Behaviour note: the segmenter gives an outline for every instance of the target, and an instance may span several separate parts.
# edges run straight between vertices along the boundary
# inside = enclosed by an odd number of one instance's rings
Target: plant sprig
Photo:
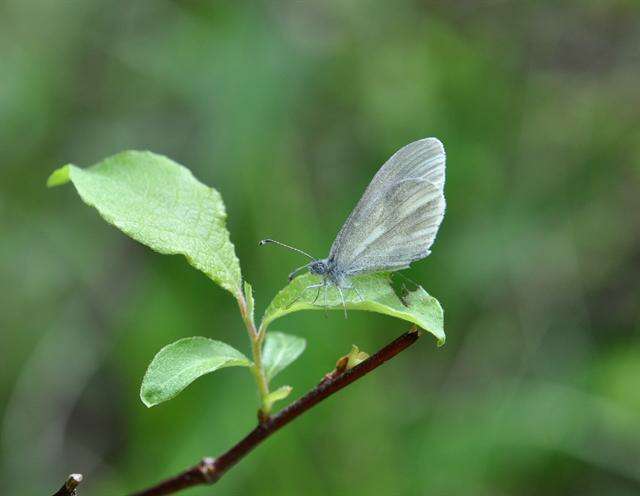
[[[214,189],[199,182],[188,169],[165,157],[150,152],[124,151],[86,169],[69,164],[55,171],[49,178],[47,185],[55,186],[71,182],[84,202],[94,207],[105,220],[132,238],[160,253],[182,255],[192,265],[234,296],[250,341],[251,359],[226,343],[206,337],[186,337],[168,345],[159,351],[150,363],[141,385],[140,395],[143,402],[150,407],[173,398],[197,378],[225,367],[243,367],[249,369],[254,377],[260,397],[259,416],[263,423],[269,419],[274,403],[287,397],[292,388],[286,384],[271,392],[270,383],[275,375],[296,360],[304,350],[305,340],[299,337],[267,330],[273,321],[292,312],[322,308],[342,310],[342,305],[335,290],[330,289],[319,301],[323,306],[314,304],[314,295],[304,290],[316,280],[309,274],[297,278],[279,292],[267,307],[259,325],[255,322],[255,303],[251,285],[243,279],[239,261],[226,226],[226,210],[220,194]],[[396,295],[386,274],[374,274],[353,279],[358,288],[358,297],[347,296],[346,308],[383,313],[416,324],[435,336],[440,344],[444,343],[443,314],[440,304],[421,287],[402,296]]]

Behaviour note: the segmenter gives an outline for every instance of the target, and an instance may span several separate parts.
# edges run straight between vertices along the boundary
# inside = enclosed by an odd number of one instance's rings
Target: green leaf
[[[71,181],[86,204],[96,208],[104,219],[134,239],[163,254],[180,254],[185,256],[189,263],[236,296],[241,295],[241,275],[239,262],[225,226],[226,214],[222,198],[216,190],[199,182],[188,169],[165,157],[148,152],[126,151],[110,157],[86,170],[69,164],[53,172],[47,182],[48,186],[56,186]]]
[[[252,287],[247,281],[244,281],[244,291],[245,299],[247,303],[247,310],[252,322],[253,322],[255,317],[254,312],[254,304],[255,306]]]
[[[266,335],[263,351],[263,366],[268,380],[270,380],[299,357],[305,349],[306,343],[306,339],[278,332],[271,332]]]
[[[47,187],[52,187],[65,184],[70,181],[70,168],[74,166],[71,165],[65,165],[52,173],[49,177],[47,181]]]
[[[388,315],[411,322],[434,335],[440,345],[444,344],[445,336],[443,325],[443,311],[438,301],[430,295],[421,287],[409,292],[401,298],[395,292],[391,285],[388,274],[373,274],[355,277],[351,279],[358,292],[352,289],[343,291],[347,309],[371,311]],[[324,290],[321,291],[315,304],[317,290],[305,290],[308,286],[321,282],[320,276],[305,274],[296,278],[276,295],[266,310],[261,324],[264,329],[274,320],[290,313],[303,310],[325,310]],[[326,309],[343,311],[342,301],[336,288],[330,286],[327,291]]]
[[[271,392],[265,397],[264,402],[267,411],[271,410],[271,408],[275,402],[279,401],[288,397],[292,390],[292,386],[285,385]]]
[[[252,365],[248,358],[234,348],[222,342],[203,337],[191,337],[181,339],[162,348],[153,359],[148,368],[142,382],[140,393],[141,399],[146,406],[151,407],[174,397],[196,379],[203,375],[225,367],[238,366],[248,367]]]

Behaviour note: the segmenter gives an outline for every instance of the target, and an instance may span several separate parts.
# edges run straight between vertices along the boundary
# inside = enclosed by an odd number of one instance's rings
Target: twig
[[[61,488],[52,496],[76,496],[77,494],[76,487],[81,483],[83,478],[82,474],[69,474],[68,478]]]
[[[214,484],[231,468],[268,437],[290,422],[328,397],[377,368],[385,362],[415,343],[420,336],[420,331],[414,327],[354,367],[340,374],[333,373],[329,374],[313,389],[278,413],[266,419],[255,428],[243,439],[225,453],[215,459],[211,458],[206,458],[196,465],[171,478],[149,488],[135,493],[130,496],[156,496],[172,494],[197,485]]]

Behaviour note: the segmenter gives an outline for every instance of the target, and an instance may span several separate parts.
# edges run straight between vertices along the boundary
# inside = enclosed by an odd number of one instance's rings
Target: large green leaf
[[[193,381],[203,375],[225,367],[238,366],[249,367],[251,363],[248,358],[234,348],[222,342],[203,337],[190,337],[181,339],[162,348],[153,359],[148,368],[141,385],[140,396],[144,404],[150,407],[173,398]]]
[[[374,274],[355,277],[351,280],[357,290],[343,290],[347,309],[371,311],[393,316],[413,323],[434,335],[440,345],[444,343],[443,312],[441,305],[421,287],[409,292],[400,298],[391,287],[388,274]],[[316,301],[317,289],[304,290],[310,285],[319,283],[321,279],[316,275],[306,274],[295,279],[276,295],[266,310],[261,324],[265,329],[274,320],[290,313],[302,310],[344,310],[337,288],[329,287],[325,302],[324,289],[320,293]]]
[[[108,158],[85,170],[70,164],[55,171],[50,177],[47,184],[51,187],[71,181],[84,201],[97,209],[103,218],[134,239],[163,254],[180,254],[185,256],[189,263],[236,296],[241,293],[241,275],[239,262],[225,226],[226,212],[221,196],[216,190],[199,182],[188,169],[165,157],[148,152],[126,151]]]
[[[263,349],[263,367],[268,380],[270,380],[299,357],[305,349],[306,343],[304,338],[278,332],[269,332],[266,337]]]

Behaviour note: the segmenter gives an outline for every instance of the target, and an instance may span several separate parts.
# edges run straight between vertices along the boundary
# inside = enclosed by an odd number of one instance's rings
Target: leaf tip
[[[152,408],[152,407],[157,405],[159,403],[155,401],[154,401],[149,397],[148,392],[141,388],[140,393],[140,398],[143,404],[148,408]]]
[[[52,173],[48,178],[46,184],[49,188],[65,184],[70,181],[70,170],[73,164],[68,164],[59,168]]]

